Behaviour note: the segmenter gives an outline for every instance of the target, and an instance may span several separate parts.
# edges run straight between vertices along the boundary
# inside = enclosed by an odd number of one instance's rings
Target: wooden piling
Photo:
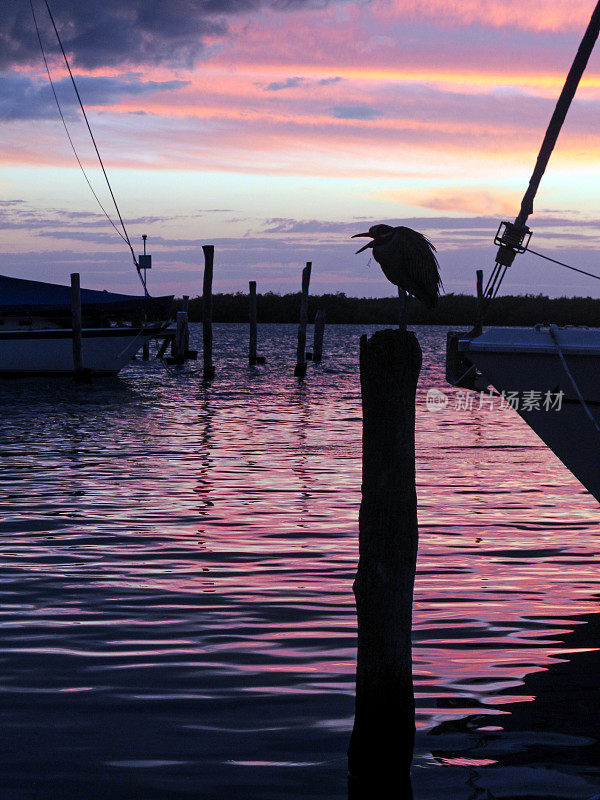
[[[250,327],[249,336],[249,365],[257,365],[257,306],[256,281],[249,281],[249,323]]]
[[[189,332],[188,331],[188,317],[187,312],[179,311],[176,318],[176,332],[172,348],[173,362],[180,364],[184,363],[188,347]]]
[[[318,362],[322,360],[323,344],[325,321],[325,311],[322,310],[318,310],[315,317],[314,326],[313,353],[313,361]]]
[[[165,335],[163,341],[158,350],[156,357],[158,360],[164,357],[167,349],[173,340],[169,337]]]
[[[484,298],[483,295],[483,270],[477,270],[476,273],[477,299],[477,308],[474,329],[475,334],[480,334],[482,331],[483,305]]]
[[[477,295],[478,303],[481,303],[483,296],[483,270],[480,269],[476,271],[477,291]]]
[[[297,359],[294,374],[297,378],[306,376],[306,329],[308,314],[308,295],[312,262],[307,262],[302,272],[301,306],[300,309],[300,320],[298,332]]]
[[[84,375],[82,349],[82,311],[81,302],[80,279],[79,273],[71,273],[71,300],[72,334],[73,366],[75,380],[79,380]]]
[[[377,789],[392,779],[400,797],[411,798],[409,772],[413,754],[415,730],[411,643],[412,605],[418,540],[414,434],[416,386],[422,359],[419,343],[412,332],[388,329],[360,339],[360,364],[363,416],[362,500],[359,517],[359,564],[353,588],[356,601],[358,624],[358,645],[355,719],[348,752],[350,797],[379,797]]]
[[[178,363],[182,363],[187,360],[196,360],[198,351],[190,349],[189,312],[189,296],[183,294],[182,303],[182,310],[178,312],[176,334],[174,340],[174,350],[176,357],[180,359]],[[184,315],[180,322],[179,313]],[[178,330],[181,325],[181,331]]]
[[[149,340],[145,339],[142,350],[142,359],[145,361],[149,360],[149,355],[150,351],[149,344]]]
[[[212,286],[214,254],[214,245],[203,245],[204,259],[205,263],[203,285],[203,378],[209,380],[214,377],[215,371],[212,359],[213,333],[212,335]]]

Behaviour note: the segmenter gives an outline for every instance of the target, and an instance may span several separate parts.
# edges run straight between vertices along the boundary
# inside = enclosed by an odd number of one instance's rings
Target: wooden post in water
[[[79,273],[71,273],[71,299],[72,333],[73,367],[75,380],[80,380],[84,373],[83,367],[82,346],[82,313],[81,302],[80,279]]]
[[[249,323],[250,327],[249,338],[249,365],[257,365],[257,306],[256,281],[249,281]]]
[[[297,360],[294,372],[295,377],[304,377],[306,374],[306,329],[308,314],[308,296],[312,262],[307,262],[302,272],[301,306],[300,309],[300,321],[298,331]]]
[[[160,359],[164,357],[167,349],[170,343],[172,343],[171,338],[165,335],[164,339],[157,352],[156,359]]]
[[[483,304],[483,270],[476,270],[477,292],[477,307],[475,324],[474,329],[475,333],[478,334],[482,332]]]
[[[480,270],[476,270],[477,292],[477,298],[479,303],[481,303],[483,296],[483,270],[479,269]]]
[[[186,315],[184,333],[184,358],[186,359],[192,356],[189,346],[190,339],[189,328],[189,295],[183,295],[182,302],[182,310]]]
[[[175,363],[181,364],[185,361],[187,350],[187,341],[189,337],[188,328],[188,317],[187,312],[183,311],[177,312],[176,325],[176,332],[173,349],[173,354]]]
[[[143,344],[142,353],[142,359],[145,361],[149,360],[149,340],[145,339]]]
[[[409,773],[413,754],[415,726],[411,644],[412,606],[418,541],[414,430],[416,386],[422,359],[419,343],[412,332],[388,329],[360,339],[360,365],[363,417],[362,499],[359,518],[359,564],[353,588],[356,600],[358,624],[358,646],[355,719],[348,752],[350,798],[382,797],[378,790],[391,780],[396,788],[393,796],[411,798]]]
[[[209,380],[214,377],[215,371],[212,359],[213,333],[212,335],[212,286],[214,254],[214,245],[202,245],[205,263],[203,285],[203,378]]]
[[[313,361],[317,362],[321,361],[322,357],[325,322],[325,311],[321,310],[318,310],[315,317],[314,326],[313,355]]]

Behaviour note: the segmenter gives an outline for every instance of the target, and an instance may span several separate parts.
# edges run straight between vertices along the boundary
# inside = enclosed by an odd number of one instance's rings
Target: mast
[[[482,312],[497,293],[508,267],[512,264],[517,253],[526,251],[532,231],[526,225],[528,218],[533,212],[533,202],[570,106],[597,39],[600,32],[600,0],[596,5],[567,77],[545,134],[528,187],[522,199],[520,211],[513,223],[506,221],[501,222],[494,240],[498,247],[495,264],[479,306],[477,327],[481,325]]]

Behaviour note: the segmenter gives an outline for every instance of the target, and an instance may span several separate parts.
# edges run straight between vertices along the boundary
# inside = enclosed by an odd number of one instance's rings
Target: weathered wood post
[[[422,359],[419,343],[412,332],[388,329],[360,339],[360,364],[363,416],[363,446],[362,499],[359,517],[359,564],[353,588],[356,600],[358,624],[358,645],[355,719],[348,753],[350,798],[380,797],[375,788],[392,780],[399,797],[410,799],[410,772],[415,734],[411,644],[412,606],[418,540],[414,432],[416,387]]]
[[[203,285],[203,378],[209,380],[214,377],[215,371],[212,359],[212,347],[213,343],[212,324],[212,286],[214,254],[214,245],[202,245],[205,263]]]
[[[189,324],[189,295],[183,295],[182,300],[182,310],[186,315],[184,330],[183,344],[184,346],[184,359],[195,358],[195,357],[190,350],[189,343],[190,343]]]
[[[176,318],[176,331],[173,350],[174,361],[179,364],[183,364],[185,360],[188,347],[187,346],[187,342],[189,338],[188,325],[188,317],[187,312],[179,311]]]
[[[313,361],[318,362],[322,360],[323,342],[325,323],[325,311],[321,310],[318,310],[315,317],[314,326],[313,353]]]
[[[477,299],[480,304],[483,299],[483,270],[479,269],[480,270],[476,270],[477,292]]]
[[[306,266],[303,268],[302,275],[300,318],[298,333],[297,358],[294,373],[295,377],[304,377],[306,374],[306,329],[308,314],[308,296],[312,262],[306,262]]]
[[[249,281],[249,323],[250,327],[249,338],[249,365],[256,365],[257,361],[257,306],[256,281]]]
[[[160,359],[164,357],[169,344],[172,344],[172,340],[170,336],[164,335],[163,341],[158,350],[156,357],[156,359]]]
[[[143,344],[142,353],[142,359],[145,361],[149,360],[149,339],[145,339]]]
[[[79,273],[71,273],[71,300],[72,334],[73,367],[75,380],[79,380],[83,375],[82,338],[82,311],[81,302],[80,279]]]
[[[476,334],[482,332],[483,306],[484,299],[483,292],[483,270],[477,270],[476,273],[477,299],[477,307],[474,331]]]

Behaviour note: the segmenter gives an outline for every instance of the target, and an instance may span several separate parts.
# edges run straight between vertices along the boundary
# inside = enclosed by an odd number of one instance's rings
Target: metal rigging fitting
[[[499,247],[496,259],[496,263],[506,267],[511,266],[517,253],[523,253],[527,250],[532,234],[531,229],[525,225],[517,225],[508,221],[502,221],[500,224],[494,239],[494,244],[498,245]]]

